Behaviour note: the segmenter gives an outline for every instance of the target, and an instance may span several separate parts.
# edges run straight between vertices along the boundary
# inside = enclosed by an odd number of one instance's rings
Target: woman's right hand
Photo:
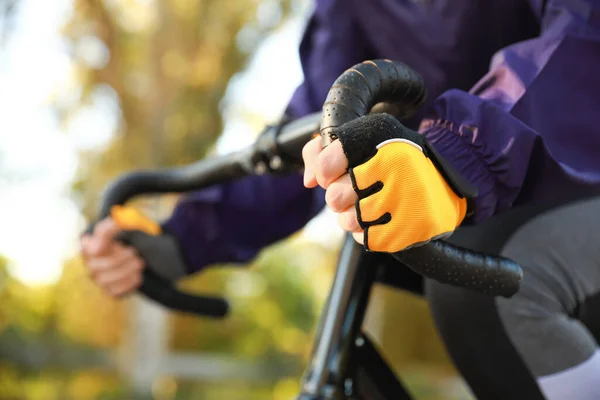
[[[145,262],[134,247],[125,245],[115,238],[122,231],[112,218],[108,217],[96,224],[92,234],[86,234],[81,239],[81,254],[89,270],[92,280],[112,296],[117,297],[128,294],[136,290],[141,284],[143,271],[145,267]]]

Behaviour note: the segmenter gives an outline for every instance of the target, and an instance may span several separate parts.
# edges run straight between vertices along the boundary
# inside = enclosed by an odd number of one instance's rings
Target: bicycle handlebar
[[[410,116],[425,99],[425,90],[421,77],[405,65],[385,60],[375,60],[362,63],[348,70],[337,79],[330,91],[321,113],[314,113],[286,124],[281,128],[269,127],[251,147],[223,156],[215,157],[180,167],[134,172],[123,175],[108,186],[102,199],[98,220],[109,216],[112,205],[121,205],[139,195],[195,191],[217,184],[269,171],[276,172],[302,167],[301,149],[319,131],[326,139],[333,128],[343,123],[366,114],[378,103],[391,103],[406,116]],[[393,254],[395,258],[422,275],[450,284],[468,287],[493,295],[509,297],[517,291],[523,274],[518,264],[504,258],[490,256],[459,248],[441,241],[434,242]],[[143,283],[138,290],[147,297],[171,309],[211,317],[224,317],[228,310],[228,303],[224,298],[197,296],[179,291],[172,283],[153,273],[150,265],[144,271]]]
[[[373,60],[357,64],[342,74],[334,83],[329,92],[322,111],[321,133],[325,145],[337,139],[332,130],[353,119],[366,115],[378,103],[392,103],[402,111],[405,116],[411,116],[423,102],[425,98],[425,87],[421,76],[404,64],[387,60]],[[393,256],[419,274],[447,284],[472,288],[491,295],[509,297],[518,291],[522,275],[521,267],[511,260],[501,257],[491,256],[461,248],[442,241],[436,240],[421,246],[394,253]]]

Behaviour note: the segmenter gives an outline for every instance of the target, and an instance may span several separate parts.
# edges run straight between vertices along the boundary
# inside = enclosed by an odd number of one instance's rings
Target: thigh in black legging
[[[470,290],[444,285],[427,279],[425,286],[425,291],[435,323],[446,347],[454,363],[476,397],[483,400],[544,400],[534,378],[512,344],[504,329],[493,298]],[[510,236],[521,224],[540,211],[532,208],[527,208],[508,213],[503,220],[497,218],[489,220],[481,225],[460,230],[451,238],[454,244],[488,253],[497,254]]]
[[[478,399],[543,399],[534,378],[559,372],[580,364],[593,354],[597,345],[592,334],[600,332],[598,319],[600,283],[600,248],[597,244],[600,237],[600,199],[593,199],[547,211],[528,220],[515,218],[515,212],[499,216],[477,227],[462,230],[453,240],[458,244],[486,252],[503,254],[522,264],[524,269],[524,277],[521,289],[512,299],[494,299],[470,291],[428,282],[426,288],[433,315],[442,337],[453,359]]]
[[[435,323],[445,345],[455,365],[478,400],[544,400],[535,380],[509,339],[499,318],[494,299],[469,290],[447,286],[428,280],[425,289]]]

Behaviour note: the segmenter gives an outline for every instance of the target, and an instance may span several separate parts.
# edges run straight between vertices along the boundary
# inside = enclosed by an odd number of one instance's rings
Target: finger
[[[317,136],[310,141],[303,147],[302,154],[304,162],[305,167],[304,172],[304,183],[305,187],[310,188],[317,186],[315,171],[315,163],[318,156],[322,149],[322,140],[320,136]]]
[[[137,258],[137,252],[133,248],[115,244],[115,251],[106,256],[95,257],[91,257],[88,262],[88,267],[90,270],[90,275],[94,277],[107,271],[118,268],[122,265],[130,260]]]
[[[360,231],[362,232],[353,232],[352,235],[355,241],[360,244],[363,245],[364,243],[364,232]]]
[[[141,274],[136,274],[129,276],[123,280],[115,283],[106,288],[106,291],[111,295],[115,297],[122,296],[130,293],[134,291],[139,288],[142,282]]]
[[[348,165],[348,161],[343,151],[340,140],[336,140],[329,145],[319,153],[316,162],[316,179],[319,185],[324,188],[327,189],[329,185],[343,175],[347,173]]]
[[[351,179],[349,175],[345,173],[342,177],[330,184],[326,192],[325,200],[328,206],[335,212],[340,212],[355,204],[358,199],[357,195],[353,188]]]
[[[120,230],[117,224],[110,218],[106,218],[95,225],[94,229],[93,240],[90,244],[89,252],[92,255],[98,256],[103,254],[109,250],[110,246],[113,242],[113,240],[116,235]]]
[[[344,231],[351,232],[362,232],[362,229],[359,224],[356,209],[353,205],[342,212],[338,213],[338,224]]]
[[[144,267],[144,264],[142,260],[138,258],[134,258],[127,261],[119,266],[119,267],[104,271],[100,274],[98,274],[95,280],[97,284],[101,286],[106,287],[117,284],[122,281],[128,280],[131,276],[140,274]]]

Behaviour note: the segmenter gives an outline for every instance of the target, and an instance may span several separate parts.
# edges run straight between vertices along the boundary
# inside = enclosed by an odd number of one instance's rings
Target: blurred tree
[[[115,135],[108,148],[100,154],[85,154],[78,190],[82,191],[87,216],[94,208],[96,195],[109,178],[122,171],[134,168],[180,164],[198,160],[205,155],[221,131],[222,125],[219,104],[231,77],[244,67],[250,56],[263,37],[277,27],[289,11],[292,0],[249,1],[245,0],[175,0],[171,1],[109,0],[99,1],[75,0],[75,11],[64,32],[70,39],[77,65],[77,73],[83,85],[83,99],[75,106],[59,109],[67,124],[77,116],[78,112],[91,105],[113,108],[116,102],[117,123]]]

